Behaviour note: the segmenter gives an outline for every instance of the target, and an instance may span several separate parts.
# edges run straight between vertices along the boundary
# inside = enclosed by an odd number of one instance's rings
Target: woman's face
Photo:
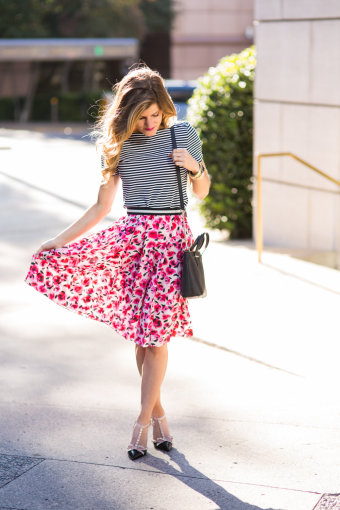
[[[152,136],[156,133],[160,126],[162,121],[162,112],[157,103],[154,103],[142,113],[140,117],[136,123],[135,132],[139,132],[144,134],[147,136]]]

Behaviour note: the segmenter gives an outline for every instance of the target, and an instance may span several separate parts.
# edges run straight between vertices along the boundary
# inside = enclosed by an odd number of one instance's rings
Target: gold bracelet
[[[196,173],[194,173],[190,171],[189,172],[191,179],[196,180],[198,180],[202,178],[205,170],[205,167],[202,161],[200,162],[199,163],[199,171]]]

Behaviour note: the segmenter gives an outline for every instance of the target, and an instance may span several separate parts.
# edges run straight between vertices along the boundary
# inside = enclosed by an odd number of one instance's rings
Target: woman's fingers
[[[46,247],[45,249],[43,245],[37,249],[35,253],[36,254],[42,253],[41,252],[46,250]]]
[[[174,162],[179,165],[184,166],[187,161],[187,159],[188,153],[186,149],[174,149],[173,152],[168,156],[171,156]]]
[[[47,251],[53,249],[57,249],[61,246],[54,240],[49,240],[44,243],[36,250],[35,254],[38,254],[42,252],[43,251]]]

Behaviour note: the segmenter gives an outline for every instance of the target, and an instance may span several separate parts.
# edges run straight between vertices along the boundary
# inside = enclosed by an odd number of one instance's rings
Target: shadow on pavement
[[[24,234],[29,229],[31,233],[39,223],[39,232],[41,232],[41,227],[47,223],[49,228],[53,228],[53,232],[57,233],[61,228],[65,228],[71,221],[61,220],[57,210],[55,214],[46,209],[36,208],[36,200],[31,198],[30,192],[40,192],[45,199],[55,199],[62,202],[81,209],[82,214],[90,205],[66,198],[58,194],[16,177],[10,175],[0,170],[0,174],[9,180],[9,184],[4,184],[0,186],[0,194],[3,212],[0,225],[2,233],[2,239],[6,233],[20,233]],[[105,218],[106,221],[114,221],[119,218],[108,213]],[[21,189],[14,189],[10,185],[11,181],[23,188]],[[9,222],[7,221],[6,214],[8,215]],[[5,229],[2,224],[6,224]]]
[[[12,176],[5,172],[0,171],[0,175],[2,175],[6,178],[14,182],[24,186],[29,190],[37,191],[46,195],[47,196],[54,198],[68,204],[76,206],[83,209],[87,207],[85,204],[72,200],[66,198],[54,192],[48,191],[43,188],[16,177]],[[8,201],[11,205],[12,208],[13,205],[17,205],[17,201],[15,195],[24,195],[24,193],[21,193],[17,190],[13,191],[10,186],[1,186],[1,195],[6,196]],[[27,204],[25,201],[20,204],[25,204],[27,208]],[[33,208],[28,208],[31,213]],[[12,195],[9,194],[11,191]],[[41,210],[40,215],[41,217]]]
[[[177,469],[167,461],[153,456],[149,454],[141,463],[158,470],[161,473],[175,477],[177,479],[193,490],[217,504],[216,510],[263,510],[262,508],[244,502],[234,496],[213,480],[192,466],[184,455],[174,447],[171,452],[171,461],[175,462],[179,469]],[[265,510],[274,510],[272,507]]]

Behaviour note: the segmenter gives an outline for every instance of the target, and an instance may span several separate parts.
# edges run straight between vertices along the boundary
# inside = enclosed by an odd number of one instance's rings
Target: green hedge
[[[95,121],[98,114],[99,101],[101,98],[101,92],[93,93],[81,93],[72,92],[61,94],[39,94],[34,99],[30,120],[35,121],[51,121],[51,98],[54,97],[58,99],[58,120],[62,122],[65,121],[88,121],[92,123]],[[0,118],[3,120],[15,120],[15,111],[13,99],[4,98],[0,100]],[[22,108],[24,103],[24,98],[18,98],[19,107]]]
[[[0,98],[0,120],[2,121],[11,120],[15,120],[15,102],[13,99],[9,98]],[[17,107],[18,109],[22,108],[23,103],[23,99],[19,98],[17,101]]]
[[[198,79],[198,85],[188,103],[187,119],[197,130],[203,143],[203,149],[204,159],[212,181],[210,192],[200,206],[201,211],[205,218],[207,227],[228,230],[232,239],[252,237],[252,160],[253,138],[253,86],[255,66],[255,47],[250,47],[237,54],[222,58],[216,67],[211,67],[205,75]]]

